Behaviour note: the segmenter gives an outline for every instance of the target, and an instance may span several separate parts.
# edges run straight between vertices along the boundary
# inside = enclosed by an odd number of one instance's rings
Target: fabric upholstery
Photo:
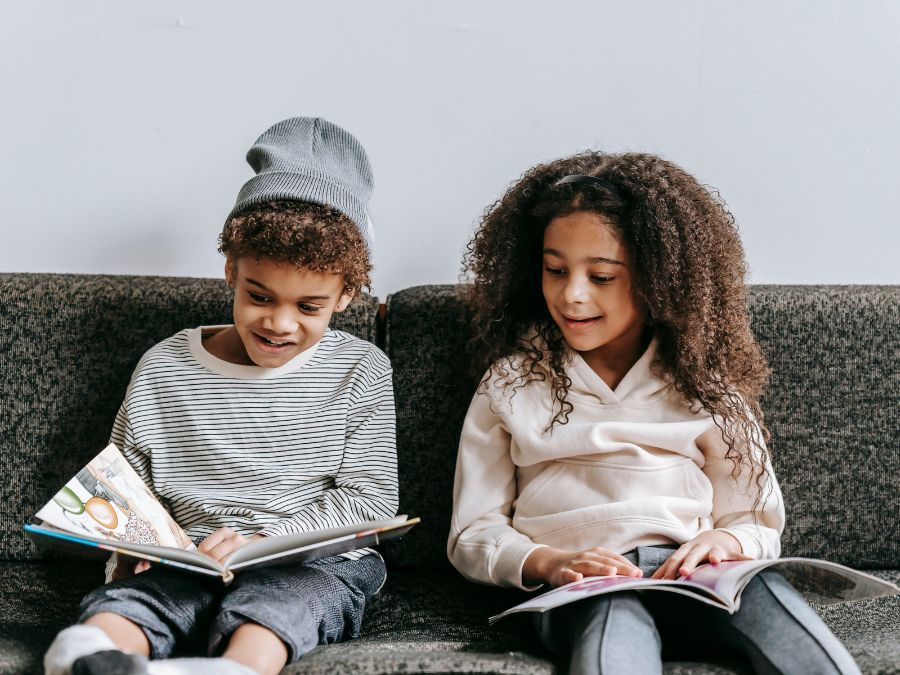
[[[229,292],[220,280],[113,276],[0,274],[0,500],[0,673],[41,673],[40,658],[57,631],[75,620],[79,598],[102,581],[102,564],[95,561],[44,559],[21,533],[21,525],[105,442],[135,362],[148,347],[186,326],[229,322]],[[447,563],[445,552],[458,433],[475,385],[464,355],[469,323],[460,285],[411,288],[388,297],[386,322],[381,332],[376,324],[377,301],[368,297],[336,319],[336,327],[383,345],[394,365],[402,512],[422,516],[423,523],[402,540],[383,547],[389,570],[387,584],[370,608],[359,640],[319,648],[285,671],[291,673],[513,673],[549,675],[556,672],[552,658],[539,647],[527,617],[514,617],[489,628],[486,618],[520,601],[518,592],[475,585],[462,579]],[[764,401],[776,468],[787,500],[788,524],[784,539],[785,554],[827,557],[899,582],[897,479],[900,469],[900,434],[896,417],[900,331],[900,287],[811,287],[761,286],[752,291],[753,326],[773,367],[772,386]],[[817,609],[867,674],[900,673],[900,598],[886,598]],[[667,662],[665,673],[747,673],[746,664]]]

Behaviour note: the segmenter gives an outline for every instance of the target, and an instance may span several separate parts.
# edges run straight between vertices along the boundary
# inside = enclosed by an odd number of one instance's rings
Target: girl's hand
[[[680,546],[651,577],[651,579],[675,579],[680,576],[685,577],[693,573],[697,566],[707,561],[714,564],[728,560],[751,560],[752,556],[745,555],[739,542],[731,535],[721,530],[711,530],[702,533]]]
[[[619,575],[635,577],[642,577],[642,571],[622,556],[606,549],[598,547],[576,552],[546,547],[535,549],[526,559],[523,568],[523,581],[525,585],[549,584],[555,587],[580,580],[586,576],[598,576]]]
[[[261,537],[261,535],[254,535],[250,537],[246,537],[236,532],[230,528],[226,527],[217,530],[202,541],[198,547],[199,552],[209,556],[218,562],[222,562],[227,557],[236,550]]]

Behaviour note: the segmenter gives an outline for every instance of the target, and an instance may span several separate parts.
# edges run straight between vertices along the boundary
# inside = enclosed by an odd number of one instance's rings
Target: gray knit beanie
[[[287,200],[316,203],[334,208],[348,216],[359,228],[371,252],[374,234],[367,210],[373,184],[372,172],[365,150],[358,140],[344,129],[322,118],[296,117],[277,123],[262,134],[247,153],[246,159],[257,174],[243,185],[228,219],[254,205],[275,200]]]

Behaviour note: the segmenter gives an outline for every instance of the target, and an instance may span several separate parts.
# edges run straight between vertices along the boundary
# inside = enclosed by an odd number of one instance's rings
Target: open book
[[[106,557],[112,552],[197,573],[221,577],[225,583],[231,583],[235,573],[247,568],[298,562],[331,556],[371,546],[402,536],[420,520],[404,516],[309,532],[262,538],[239,548],[221,563],[197,551],[196,547],[130,466],[115,445],[109,445],[61,489],[36,515],[37,524],[26,524],[23,529],[37,542],[80,554],[97,554]]]
[[[531,599],[489,619],[491,624],[511,614],[522,612],[543,612],[569,603],[607,593],[629,590],[655,590],[675,592],[723,609],[732,614],[738,610],[742,591],[753,577],[764,569],[775,568],[801,593],[810,601],[817,604],[830,604],[900,594],[898,586],[875,577],[832,562],[803,558],[785,558],[747,561],[730,561],[699,566],[691,575],[673,580],[659,580],[619,576],[588,577],[554,589]]]

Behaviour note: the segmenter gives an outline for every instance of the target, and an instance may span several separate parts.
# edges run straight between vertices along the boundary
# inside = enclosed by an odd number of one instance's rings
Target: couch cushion
[[[370,607],[359,639],[342,644],[319,647],[285,672],[307,674],[425,672],[530,673],[554,674],[553,659],[537,645],[527,616],[513,617],[489,628],[486,618],[516,603],[523,596],[516,591],[489,588],[468,583],[452,573],[390,571],[386,586]],[[75,621],[79,598],[102,581],[101,565],[91,562],[58,561],[50,563],[14,562],[0,563],[0,674],[40,672],[40,659],[56,632]],[[885,598],[818,609],[821,615],[858,661],[863,673],[889,673],[900,661],[900,598]],[[665,673],[749,673],[742,661],[726,664],[666,663]],[[900,581],[900,570],[874,572],[895,582]]]
[[[154,344],[185,327],[231,322],[230,292],[222,279],[204,279],[84,275],[0,274],[0,473],[5,479],[0,525],[0,559],[33,559],[39,554],[22,533],[22,526],[71,476],[107,443],[114,418],[132,371],[141,355]],[[376,338],[377,300],[367,294],[342,313],[335,315],[334,326],[373,342]]]
[[[897,422],[897,356],[900,351],[900,287],[756,286],[751,289],[752,326],[775,372],[762,404],[771,430],[774,464],[787,504],[787,525],[783,538],[783,554],[825,558],[859,567],[900,567],[900,538],[893,536],[900,518],[896,476],[900,475],[900,426]],[[413,287],[388,297],[385,328],[386,350],[393,363],[398,415],[398,450],[401,486],[401,511],[422,516],[423,525],[398,544],[387,547],[387,558],[396,564],[447,569],[446,540],[451,510],[452,486],[459,432],[476,384],[469,375],[465,347],[469,332],[461,285]]]

